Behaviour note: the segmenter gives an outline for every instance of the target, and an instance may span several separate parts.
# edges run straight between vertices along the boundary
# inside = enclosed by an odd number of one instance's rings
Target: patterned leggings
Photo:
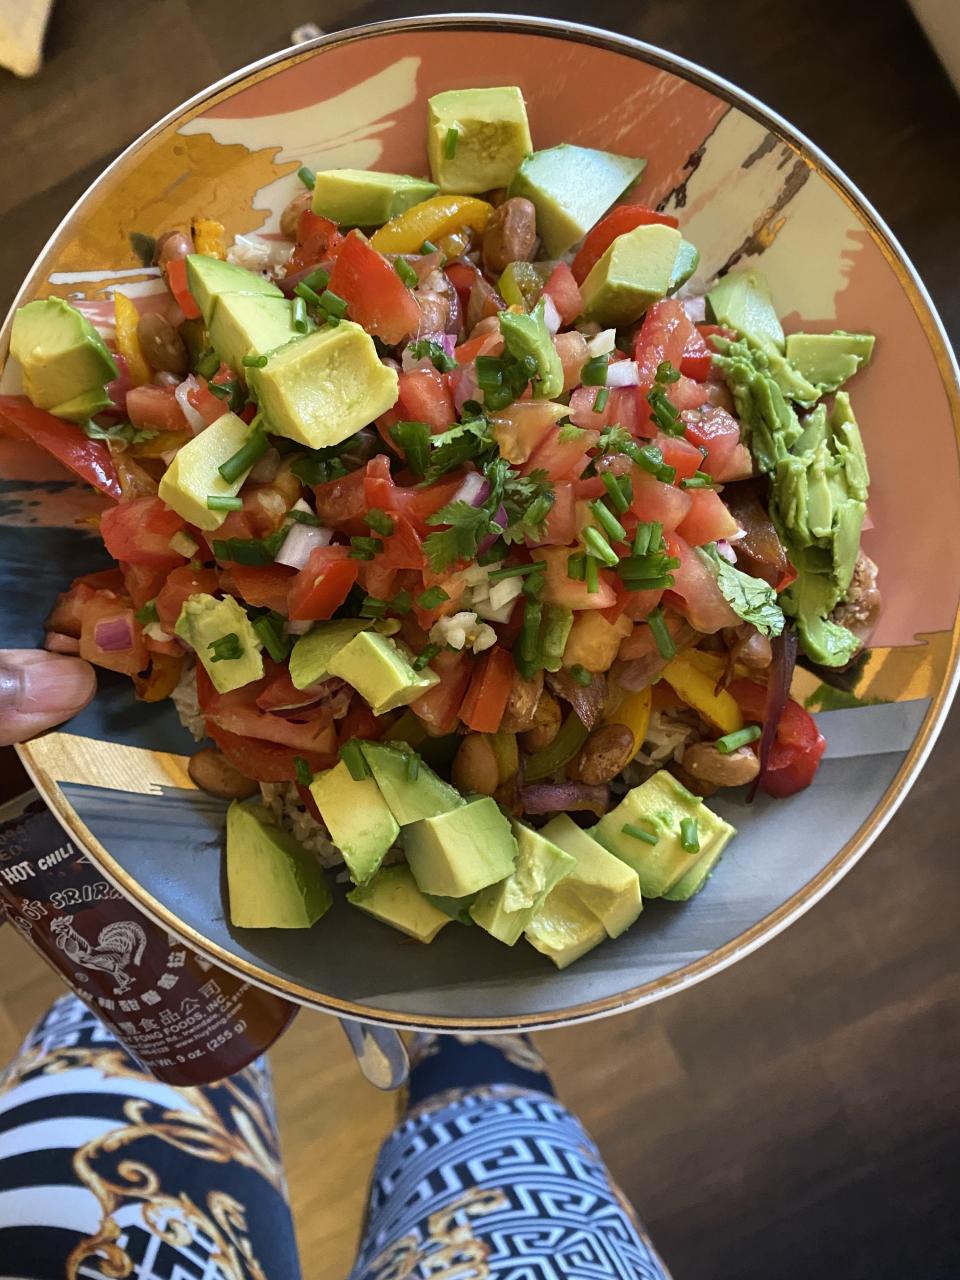
[[[266,1060],[212,1087],[175,1089],[145,1074],[87,1009],[71,995],[55,1002],[0,1079],[0,1280],[301,1280],[279,1149]],[[407,1111],[380,1151],[372,1181],[367,1219],[352,1280],[666,1280],[670,1280],[579,1122],[557,1101],[537,1052],[521,1038],[426,1037],[415,1043]]]

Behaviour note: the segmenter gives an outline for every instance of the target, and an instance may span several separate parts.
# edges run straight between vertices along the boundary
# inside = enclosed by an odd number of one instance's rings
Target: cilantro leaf
[[[507,514],[508,524],[503,536],[508,543],[521,541],[528,536],[536,540],[542,535],[544,523],[555,500],[555,491],[546,470],[538,469],[526,476],[510,469],[505,474],[502,491],[502,504]]]
[[[84,432],[89,439],[101,440],[128,445],[141,443],[151,440],[159,434],[157,430],[135,427],[131,422],[123,423],[110,427],[102,427],[91,419],[83,425]]]
[[[752,624],[763,636],[774,636],[781,634],[785,624],[785,619],[774,589],[761,579],[750,576],[731,564],[720,555],[714,544],[697,549],[700,557],[714,575],[722,594],[735,613],[745,621]]]
[[[410,343],[409,350],[414,360],[430,359],[436,369],[441,373],[450,372],[458,366],[455,359],[447,354],[441,344],[429,339],[420,339]]]
[[[496,442],[493,438],[490,424],[485,417],[467,419],[445,431],[431,437],[429,460],[425,475],[426,482],[431,482],[468,461],[479,461],[496,448]]]
[[[449,526],[428,535],[422,544],[433,572],[441,573],[460,560],[475,558],[481,541],[490,530],[491,514],[486,505],[476,508],[462,500],[457,500],[445,506],[428,518],[428,523]]]

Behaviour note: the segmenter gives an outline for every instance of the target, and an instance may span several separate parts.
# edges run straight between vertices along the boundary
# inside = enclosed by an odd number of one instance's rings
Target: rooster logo
[[[51,930],[56,936],[57,946],[76,964],[84,968],[103,971],[113,975],[116,983],[114,994],[123,994],[133,983],[125,969],[140,964],[147,940],[143,929],[134,921],[116,921],[105,926],[100,932],[95,946],[91,946],[74,928],[69,917],[61,916],[51,922]],[[84,981],[85,975],[77,974]]]

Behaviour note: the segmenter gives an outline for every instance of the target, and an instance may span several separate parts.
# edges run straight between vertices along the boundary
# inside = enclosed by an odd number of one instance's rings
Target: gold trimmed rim
[[[182,937],[191,947],[266,990],[320,1011],[381,1026],[435,1030],[480,1029],[545,1029],[611,1015],[666,997],[732,965],[781,932],[821,899],[859,860],[892,818],[933,748],[960,679],[960,614],[957,610],[945,675],[909,751],[874,811],[820,872],[786,901],[735,938],[670,973],[615,995],[548,1012],[507,1017],[463,1017],[410,1015],[334,998],[272,974],[205,938],[150,895],[118,863],[83,824],[59,787],[32,758],[29,743],[16,748],[26,769],[63,828],[108,878],[154,921]],[[846,175],[814,144],[779,115],[751,95],[696,64],[635,39],[589,26],[541,18],[479,13],[418,16],[353,27],[268,56],[225,77],[172,110],[117,157],[74,204],[53,233],[17,293],[0,334],[0,360],[5,353],[13,312],[41,273],[83,205],[128,160],[173,123],[230,94],[240,83],[255,84],[283,65],[295,65],[316,50],[409,30],[491,30],[543,36],[593,46],[634,58],[692,82],[764,125],[825,180],[862,222],[902,285],[931,346],[949,403],[957,444],[960,449],[960,375],[939,315],[906,253],[878,213]]]

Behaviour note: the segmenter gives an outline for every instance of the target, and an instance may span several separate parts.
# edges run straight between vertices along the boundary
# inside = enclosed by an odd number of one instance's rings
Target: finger
[[[0,746],[27,740],[75,714],[88,704],[96,692],[96,678],[92,667],[80,658],[32,650],[0,650]]]

